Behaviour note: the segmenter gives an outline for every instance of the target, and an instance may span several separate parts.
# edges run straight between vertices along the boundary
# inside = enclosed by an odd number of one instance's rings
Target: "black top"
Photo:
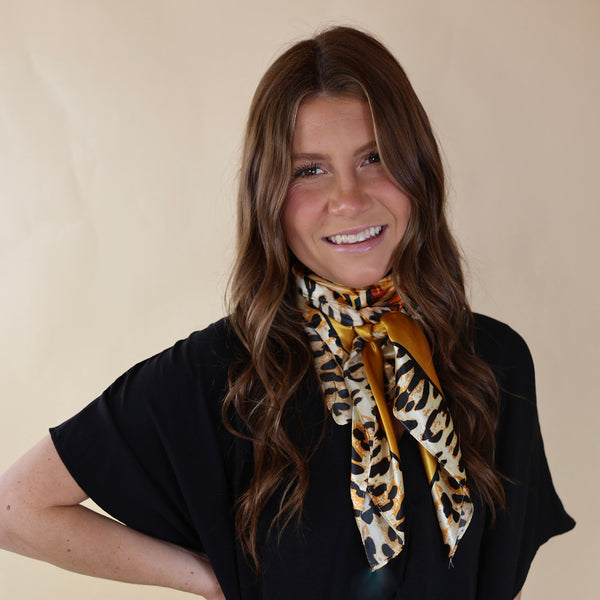
[[[537,548],[551,537],[575,526],[556,495],[547,464],[536,411],[533,366],[526,343],[506,325],[478,314],[476,321],[477,352],[494,369],[501,391],[495,455],[499,469],[505,475],[506,507],[491,528],[488,510],[475,498],[475,514],[450,566],[440,533],[417,444],[406,434],[399,442],[407,499],[407,544],[398,558],[376,572],[370,573],[350,502],[350,425],[338,426],[324,411],[320,391],[310,376],[306,378],[297,398],[309,436],[317,441],[325,418],[325,434],[310,460],[310,485],[305,499],[300,531],[291,523],[280,536],[266,534],[278,507],[276,500],[263,512],[259,536],[263,571],[256,577],[235,539],[232,506],[245,489],[252,471],[252,445],[226,431],[221,420],[221,403],[227,387],[228,368],[238,342],[225,318],[129,370],[88,407],[50,432],[60,457],[82,489],[103,509],[122,522],[149,535],[207,553],[228,600],[246,599],[407,600],[511,600],[520,591]]]

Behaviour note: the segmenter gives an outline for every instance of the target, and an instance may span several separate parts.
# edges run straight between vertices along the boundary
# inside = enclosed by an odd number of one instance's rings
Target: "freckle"
[[[190,571],[190,575],[194,575],[194,571]]]
[[[9,511],[11,510],[11,506],[9,505],[7,505],[6,510]]]
[[[68,547],[67,552],[71,552],[71,549],[69,548]]]

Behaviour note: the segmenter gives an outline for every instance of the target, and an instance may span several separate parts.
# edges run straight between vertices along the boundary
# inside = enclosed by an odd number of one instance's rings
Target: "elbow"
[[[14,512],[15,508],[13,503],[11,503],[10,496],[1,486],[0,489],[0,549],[10,549],[14,540],[14,528],[13,530]]]
[[[11,550],[22,554],[32,552],[31,548],[39,545],[40,539],[53,534],[59,525],[57,508],[75,506],[87,497],[72,478],[60,459],[49,436],[46,436],[43,440],[22,457],[0,477],[0,548]]]
[[[0,548],[9,550],[14,547],[18,529],[19,513],[19,507],[20,503],[14,490],[10,487],[6,481],[6,477],[0,477]]]
[[[27,487],[22,485],[22,481],[9,476],[10,471],[0,477],[0,548],[7,550],[19,552],[28,527],[30,528],[35,521],[34,507],[28,502],[25,492]]]
[[[46,510],[31,505],[22,496],[19,489],[5,489],[0,483],[0,549],[35,558],[39,558],[35,549],[40,539],[44,536],[48,523],[44,519]]]

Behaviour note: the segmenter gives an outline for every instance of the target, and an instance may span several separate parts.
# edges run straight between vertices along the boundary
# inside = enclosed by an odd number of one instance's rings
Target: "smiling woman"
[[[460,257],[446,221],[444,176],[437,145],[427,117],[401,66],[376,39],[355,29],[338,27],[296,44],[275,61],[260,82],[250,109],[240,178],[237,259],[231,281],[229,316],[131,368],[78,414],[56,428],[0,479],[0,545],[84,574],[163,586],[219,599],[428,600],[511,600],[519,594],[539,545],[574,526],[552,486],[537,417],[532,359],[523,340],[505,324],[471,312],[465,296]],[[107,519],[79,505],[88,496],[117,520]]]
[[[292,177],[282,211],[283,228],[290,250],[305,266],[329,280],[354,288],[366,287],[382,278],[391,267],[392,256],[402,239],[409,220],[411,203],[408,197],[390,178],[379,158],[370,109],[366,99],[321,95],[304,101],[298,111],[292,145]]]

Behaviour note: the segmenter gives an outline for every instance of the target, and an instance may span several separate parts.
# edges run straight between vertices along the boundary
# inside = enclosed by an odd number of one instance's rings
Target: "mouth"
[[[350,233],[337,234],[324,238],[330,243],[336,245],[348,245],[357,244],[372,239],[378,238],[382,233],[385,227],[381,225],[367,227],[361,230]]]

